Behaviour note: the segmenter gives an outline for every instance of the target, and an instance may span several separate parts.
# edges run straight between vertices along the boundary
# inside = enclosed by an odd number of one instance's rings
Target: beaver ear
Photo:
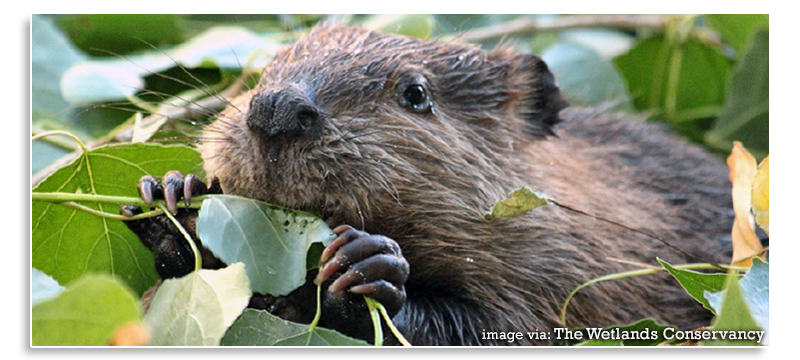
[[[530,133],[536,138],[543,138],[549,135],[557,136],[553,127],[561,121],[559,114],[568,104],[562,97],[553,75],[543,60],[535,55],[521,55],[520,71],[525,74],[522,86],[523,92],[521,103],[520,114],[530,126]]]

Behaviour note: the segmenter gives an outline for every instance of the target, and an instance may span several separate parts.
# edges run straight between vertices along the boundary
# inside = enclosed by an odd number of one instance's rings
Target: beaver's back
[[[658,266],[656,256],[671,263],[706,262],[726,263],[730,257],[729,235],[732,222],[730,191],[727,170],[722,161],[687,141],[669,133],[665,126],[645,124],[621,113],[605,113],[592,109],[570,109],[563,112],[564,124],[558,128],[559,138],[533,144],[529,150],[534,164],[550,161],[547,168],[537,166],[529,169],[540,189],[562,204],[622,225],[615,225],[552,207],[541,221],[549,221],[557,233],[563,233],[565,240],[550,247],[570,253],[563,258],[578,273],[586,270],[585,279],[637,267],[615,263],[607,258],[638,262]],[[710,314],[689,298],[670,276],[661,274],[633,278],[600,285],[578,297],[573,304],[573,320],[567,319],[568,325],[598,326],[631,322],[648,316],[685,328],[707,325]],[[652,235],[643,235],[622,226]]]

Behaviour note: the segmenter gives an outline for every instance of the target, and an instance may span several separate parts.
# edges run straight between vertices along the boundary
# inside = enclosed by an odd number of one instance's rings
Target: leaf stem
[[[140,198],[136,197],[112,196],[105,195],[85,194],[50,192],[32,192],[31,197],[33,201],[39,201],[55,203],[74,202],[87,202],[122,205],[131,205],[143,207],[151,207]],[[178,207],[185,208],[199,209],[207,195],[194,197],[192,204],[187,206],[179,201]]]
[[[395,326],[392,321],[385,308],[381,303],[375,301],[377,307],[385,321],[387,325],[390,329],[392,333],[398,340],[403,346],[412,346],[412,345]]]
[[[381,324],[378,307],[382,305],[379,302],[364,295],[364,299],[368,307],[370,317],[372,321],[374,332],[374,346],[383,346],[383,330]]]
[[[321,317],[321,284],[317,284],[316,305],[316,311],[315,316],[311,323],[309,325],[310,328],[313,329],[316,327]]]
[[[78,145],[73,141],[68,140],[53,136],[47,136],[43,137],[35,138],[38,140],[42,140],[53,145],[70,152],[78,151],[79,149]],[[44,133],[51,131],[45,129],[41,126],[37,124],[32,124],[31,127],[32,134],[37,136]]]
[[[606,281],[626,278],[636,276],[647,275],[665,271],[667,270],[663,268],[647,268],[617,273],[603,276],[593,279],[582,284],[575,288],[568,296],[561,309],[559,319],[562,325],[566,326],[566,310],[571,300],[577,292],[586,287],[594,284]],[[720,266],[716,264],[706,263],[696,263],[692,264],[685,264],[674,266],[676,268],[685,270],[694,269],[719,270]],[[738,270],[738,268],[733,269]]]
[[[187,241],[191,248],[194,256],[195,262],[195,272],[199,271],[202,267],[202,258],[198,248],[192,238],[180,223],[170,212],[162,201],[158,201],[157,203],[161,210],[173,223],[183,235]]]
[[[69,132],[61,130],[55,131],[50,131],[42,133],[32,137],[30,141],[34,141],[45,138],[50,136],[61,135],[70,137],[74,139],[82,151],[84,153],[88,152],[87,148],[79,138],[73,134]]]
[[[157,216],[163,213],[161,210],[156,210],[143,213],[135,215],[130,217],[118,214],[109,213],[102,211],[93,209],[83,205],[73,202],[63,202],[59,204],[75,208],[79,210],[87,212],[100,217],[117,220],[126,221],[137,220],[145,218]]]

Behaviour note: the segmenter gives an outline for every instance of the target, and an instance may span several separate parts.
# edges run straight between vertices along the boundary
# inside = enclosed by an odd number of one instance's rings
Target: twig
[[[483,42],[488,40],[499,39],[507,36],[531,34],[541,32],[550,32],[581,28],[610,28],[622,30],[649,30],[659,32],[665,32],[670,21],[678,21],[688,15],[576,15],[574,16],[563,16],[539,18],[529,17],[524,17],[502,24],[471,30],[461,35],[458,39],[468,42]],[[713,32],[695,28],[689,33],[694,37],[706,42],[717,45],[721,44],[719,36]]]
[[[128,217],[123,215],[108,213],[90,208],[86,206],[77,203],[71,202],[64,202],[59,204],[72,207],[77,209],[83,211],[87,212],[96,216],[115,220],[126,221],[137,220],[157,216],[162,214],[163,212],[159,210],[156,210],[143,213]]]
[[[99,203],[119,205],[130,205],[142,207],[150,207],[141,198],[135,197],[114,196],[87,194],[64,193],[54,192],[47,193],[45,192],[34,192],[30,194],[33,201],[39,201],[55,203],[78,202],[84,202]],[[188,206],[180,202],[176,205],[181,208],[186,208],[199,209],[203,201],[208,195],[202,195],[192,199],[192,204]]]
[[[566,327],[566,313],[569,303],[577,292],[586,287],[594,284],[606,281],[638,276],[653,274],[665,271],[667,270],[663,268],[649,268],[617,273],[599,277],[586,282],[577,287],[570,293],[562,306],[559,317],[560,324]],[[707,264],[702,263],[698,264],[686,264],[673,266],[677,269],[687,270],[692,269],[698,269],[715,270],[719,269],[719,266],[715,264]]]
[[[663,15],[579,15],[577,16],[565,16],[538,18],[530,17],[524,17],[505,23],[468,31],[459,38],[465,41],[470,42],[480,42],[511,35],[528,34],[540,32],[558,31],[579,28],[604,27],[624,30],[651,29],[659,31],[664,31],[666,27],[667,17]]]
[[[184,228],[182,225],[170,212],[163,201],[160,201],[157,203],[162,212],[170,219],[173,224],[179,231],[183,235],[185,239],[188,243],[191,249],[194,256],[195,264],[195,273],[199,271],[202,267],[202,261],[201,254],[193,239]]]

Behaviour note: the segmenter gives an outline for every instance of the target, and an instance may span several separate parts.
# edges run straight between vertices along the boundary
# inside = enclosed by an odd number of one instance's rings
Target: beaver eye
[[[417,112],[426,112],[430,110],[431,104],[430,100],[424,87],[419,84],[412,84],[407,87],[402,94],[402,104]]]

